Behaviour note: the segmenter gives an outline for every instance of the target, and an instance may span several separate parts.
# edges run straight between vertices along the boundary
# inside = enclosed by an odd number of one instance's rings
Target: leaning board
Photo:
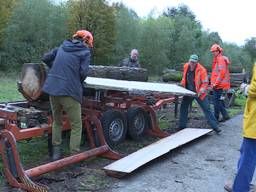
[[[101,78],[88,77],[85,79],[86,87],[98,89],[114,90],[121,91],[135,92],[139,91],[150,92],[154,92],[171,93],[175,95],[185,95],[193,96],[197,95],[193,92],[182,87],[178,86],[174,84],[161,83],[143,82],[135,81],[117,80],[113,79]]]
[[[168,137],[162,139],[133,153],[103,168],[106,172],[106,173],[110,172],[113,173],[113,172],[125,174],[130,173],[141,166],[145,164],[158,157],[167,153],[171,150],[176,148],[187,143],[200,137],[212,131],[212,129],[204,129],[190,128],[186,128]]]

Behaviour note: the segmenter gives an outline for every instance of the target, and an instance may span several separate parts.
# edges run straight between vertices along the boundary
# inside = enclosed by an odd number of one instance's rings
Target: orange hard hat
[[[211,52],[217,51],[222,52],[223,50],[223,48],[219,47],[221,46],[217,44],[213,44],[211,48]]]
[[[92,48],[93,46],[93,37],[91,33],[92,32],[90,32],[86,30],[78,30],[73,36],[73,38],[78,37],[82,38],[89,46],[90,47]]]

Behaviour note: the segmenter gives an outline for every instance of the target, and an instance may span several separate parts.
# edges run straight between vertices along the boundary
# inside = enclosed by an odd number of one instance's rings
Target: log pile
[[[240,87],[240,86],[243,82],[247,82],[247,74],[245,73],[230,73],[230,79],[231,87]]]

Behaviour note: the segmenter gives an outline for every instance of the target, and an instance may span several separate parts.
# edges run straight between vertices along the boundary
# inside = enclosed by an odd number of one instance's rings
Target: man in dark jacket
[[[42,60],[51,68],[43,87],[43,91],[49,94],[53,118],[52,133],[53,155],[53,160],[59,159],[61,155],[61,150],[60,146],[62,142],[61,134],[62,132],[62,115],[64,110],[67,114],[71,125],[70,148],[71,153],[80,151],[80,146],[82,130],[81,108],[83,89],[83,82],[88,73],[91,55],[90,50],[93,46],[93,37],[91,33],[85,30],[78,30],[73,36],[72,40],[65,40],[60,46],[45,54]]]
[[[185,63],[183,73],[183,77],[181,83],[183,87],[196,93],[197,93],[198,97],[195,98],[187,96],[184,96],[181,103],[180,107],[180,111],[179,126],[178,124],[179,129],[182,129],[186,127],[188,114],[188,108],[192,103],[194,99],[195,99],[201,108],[209,124],[216,133],[220,133],[222,131],[218,127],[217,121],[212,112],[209,105],[207,93],[208,87],[208,77],[206,69],[198,62],[199,58],[197,55],[194,54],[189,57],[189,62]]]
[[[128,67],[141,68],[141,67],[138,61],[138,56],[139,54],[137,49],[132,49],[130,55],[130,57],[128,58],[123,59],[118,65],[120,67]]]

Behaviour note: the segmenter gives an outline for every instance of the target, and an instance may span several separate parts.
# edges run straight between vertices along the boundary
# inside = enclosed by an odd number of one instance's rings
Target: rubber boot
[[[53,151],[52,160],[55,161],[60,159],[61,157],[61,146],[53,146]]]

